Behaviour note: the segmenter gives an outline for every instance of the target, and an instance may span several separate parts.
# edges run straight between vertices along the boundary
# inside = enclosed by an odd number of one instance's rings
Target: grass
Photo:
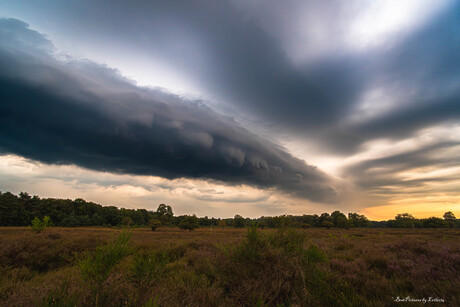
[[[49,228],[46,232],[35,234],[25,227],[0,227],[0,305],[5,306],[248,306],[392,306],[396,297],[427,298],[442,298],[447,306],[459,306],[460,299],[460,229],[358,229],[342,230],[332,229],[272,230],[221,228],[202,228],[191,232],[170,228],[161,228],[153,232],[147,228],[132,229],[129,233],[120,229],[98,228]]]

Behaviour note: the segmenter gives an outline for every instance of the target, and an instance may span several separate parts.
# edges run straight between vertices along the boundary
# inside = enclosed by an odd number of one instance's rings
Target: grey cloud
[[[234,195],[214,194],[216,193],[209,194],[205,194],[207,193],[195,195],[192,193],[188,193],[190,196],[198,200],[204,201],[215,202],[241,203],[256,203],[266,201],[270,198],[267,196],[252,196],[237,194],[238,195]]]
[[[362,161],[347,168],[344,171],[357,185],[370,193],[377,195],[389,197],[401,194],[416,194],[427,195],[434,192],[454,192],[451,187],[443,187],[430,188],[429,185],[433,183],[444,183],[442,184],[452,183],[456,186],[455,190],[458,190],[458,183],[459,176],[455,173],[425,175],[423,178],[407,178],[401,175],[410,171],[423,176],[422,168],[434,169],[438,170],[454,168],[460,165],[460,157],[448,151],[460,147],[460,142],[439,140],[430,145],[420,146],[419,148],[380,158],[376,158]]]
[[[99,47],[104,51],[123,57],[155,57],[184,76],[204,92],[237,106],[240,112],[247,112],[298,131],[310,129],[309,133],[314,133],[341,117],[366,83],[366,67],[358,65],[362,59],[343,55],[310,67],[296,67],[277,39],[261,27],[257,21],[250,18],[227,1],[177,1],[173,2],[151,1],[120,2],[115,3],[70,1],[66,3],[49,3],[38,6],[32,2],[22,1],[22,5],[57,17],[65,27],[66,31],[76,39]],[[85,11],[84,23],[75,18]],[[64,23],[68,19],[73,20],[77,25]]]
[[[21,6],[57,18],[56,25],[65,27],[67,33],[75,39],[122,57],[141,58],[153,57],[177,71],[201,90],[233,105],[242,113],[247,112],[290,134],[312,141],[326,150],[341,154],[355,153],[368,140],[385,137],[395,139],[408,136],[428,125],[459,118],[459,93],[456,87],[460,73],[459,47],[460,5],[455,3],[439,16],[420,29],[395,37],[380,48],[353,52],[341,49],[343,30],[350,22],[356,9],[363,5],[360,1],[344,4],[339,1],[329,1],[324,3],[292,1],[283,2],[282,8],[272,3],[265,5],[256,1],[254,5],[239,1],[129,1],[101,1],[95,2],[75,1],[38,3],[29,1],[19,1]],[[398,94],[402,100],[394,109],[357,124],[346,121],[356,112],[356,106],[365,92],[375,86],[387,88],[390,95]],[[324,56],[313,62],[302,65],[293,61],[285,45],[301,40],[312,49],[321,50],[310,29],[318,29],[326,38]],[[305,17],[305,36],[299,37],[301,31],[293,32],[285,25],[291,25],[290,18],[300,10]]]
[[[340,190],[336,182],[319,170],[292,156],[278,146],[251,133],[237,125],[233,119],[220,115],[199,101],[192,101],[158,90],[138,87],[122,77],[113,70],[88,61],[61,62],[43,52],[42,46],[52,45],[43,36],[27,27],[25,23],[12,19],[2,19],[0,23],[3,36],[0,44],[0,153],[13,153],[46,163],[59,164],[74,164],[95,170],[143,175],[155,175],[171,179],[180,177],[212,179],[234,184],[247,184],[263,188],[276,188],[284,192],[316,201],[329,202],[337,200]],[[28,37],[35,37],[37,48],[32,41],[23,42]]]

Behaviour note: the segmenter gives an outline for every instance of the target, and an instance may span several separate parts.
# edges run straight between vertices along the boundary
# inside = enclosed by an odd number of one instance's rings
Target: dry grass
[[[356,229],[344,230],[310,229],[280,232],[276,230],[259,230],[248,234],[247,229],[221,228],[201,228],[192,232],[171,228],[163,228],[154,232],[146,228],[133,229],[131,241],[132,253],[121,260],[102,285],[97,301],[88,283],[83,280],[78,261],[85,253],[95,253],[98,248],[115,239],[122,230],[96,227],[86,228],[51,228],[39,235],[24,227],[0,227],[0,306],[95,306],[140,306],[148,304],[166,306],[271,306],[275,305],[314,306],[348,305],[353,306],[393,306],[395,297],[427,298],[432,297],[444,299],[447,306],[458,306],[460,302],[460,229]]]

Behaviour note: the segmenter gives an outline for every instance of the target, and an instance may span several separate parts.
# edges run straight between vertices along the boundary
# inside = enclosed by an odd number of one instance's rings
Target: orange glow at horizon
[[[371,220],[379,221],[393,219],[398,213],[410,213],[416,218],[442,217],[445,212],[452,211],[457,217],[460,210],[460,196],[456,197],[425,197],[428,199],[422,200],[422,198],[416,199],[403,199],[396,201],[394,201],[387,205],[384,205],[364,208],[360,213],[363,214]]]

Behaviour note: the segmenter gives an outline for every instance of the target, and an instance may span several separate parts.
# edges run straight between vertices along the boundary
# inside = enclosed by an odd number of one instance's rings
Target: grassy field
[[[336,229],[274,230],[203,228],[191,232],[170,228],[159,229],[154,232],[145,228],[133,229],[128,233],[119,229],[99,228],[50,228],[39,235],[24,227],[0,227],[0,301],[2,306],[258,306],[390,306],[409,303],[396,300],[431,300],[436,302],[408,304],[460,306],[460,229],[360,229],[340,230]]]

